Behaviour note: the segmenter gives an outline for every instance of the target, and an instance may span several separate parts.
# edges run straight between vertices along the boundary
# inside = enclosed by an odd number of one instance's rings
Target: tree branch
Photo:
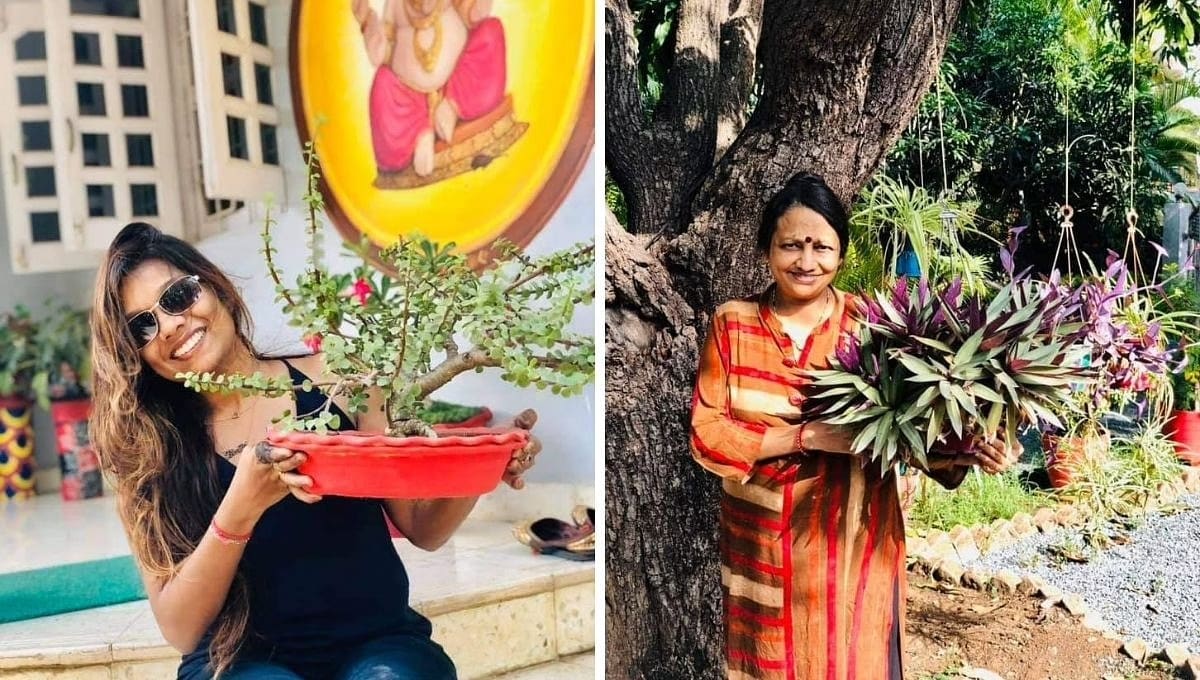
[[[716,102],[718,89],[714,86],[720,71],[720,33],[729,0],[681,0],[677,16],[674,58],[655,115],[655,120],[672,129],[677,146],[671,156],[679,159],[683,167],[694,167],[702,172],[710,167],[715,145]]]
[[[529,282],[549,272],[551,266],[548,264],[527,273],[511,284],[505,289],[504,293],[509,294]],[[578,256],[584,256],[594,253],[595,247],[593,244],[583,248],[578,252]]]
[[[625,187],[635,181],[647,140],[642,100],[638,84],[638,49],[635,31],[635,21],[627,0],[605,0],[605,127],[606,167],[620,186]]]
[[[932,86],[961,8],[961,0],[935,0],[931,3],[916,3],[909,14],[899,11],[890,14],[879,36],[868,70],[867,81],[863,96],[863,135],[878,141],[884,153],[895,144],[909,124],[922,99]],[[869,177],[884,159],[879,149],[860,145],[855,156],[854,177]],[[896,89],[894,82],[896,73],[908,74],[913,84],[910,88]],[[927,49],[913,50],[912,43],[925,45]]]
[[[716,109],[720,27],[729,0],[683,0],[676,19],[674,59],[651,124],[644,112],[638,82],[639,55],[634,26],[635,19],[627,0],[606,0],[606,169],[624,195],[629,212],[629,227],[633,232],[654,234],[676,229],[686,214],[689,202],[711,166],[716,144]]]
[[[466,352],[449,357],[436,367],[415,381],[420,391],[419,398],[424,398],[446,384],[456,376],[479,367],[495,367],[500,365],[499,361],[493,359],[483,352],[477,349],[472,349]]]
[[[728,18],[722,25],[720,31],[720,80],[717,100],[716,141],[715,158],[721,158],[745,126],[749,116],[749,100],[757,79],[756,53],[760,37],[763,7],[763,0],[733,0],[734,4]]]

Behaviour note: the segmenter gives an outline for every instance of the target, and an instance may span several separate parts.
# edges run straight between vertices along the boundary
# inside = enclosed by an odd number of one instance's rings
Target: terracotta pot
[[[32,498],[36,493],[34,475],[36,464],[34,456],[34,434],[31,420],[32,410],[30,402],[19,397],[0,397],[0,487],[4,491],[0,496],[0,500]]]
[[[62,478],[60,493],[64,500],[79,500],[103,496],[103,481],[98,458],[90,440],[88,424],[91,408],[91,399],[53,401],[50,410],[55,429],[59,452],[59,461]]]
[[[1057,435],[1043,434],[1042,442],[1046,457],[1046,467],[1052,487],[1058,489],[1068,486],[1072,481],[1075,467],[1092,456],[1100,455],[1100,452],[1107,449],[1109,437],[1105,435],[1098,439],[1089,440],[1088,438],[1076,437],[1063,438]]]
[[[313,479],[312,494],[373,498],[432,498],[477,496],[491,491],[497,486],[512,454],[527,445],[529,434],[524,429],[456,429],[439,438],[399,437],[353,432],[343,432],[322,434],[309,432],[269,433],[268,440],[279,446],[307,453],[308,459],[298,470]]]
[[[1200,466],[1200,412],[1194,411],[1175,411],[1167,425],[1166,431],[1170,439],[1175,445],[1177,456],[1190,466]]]

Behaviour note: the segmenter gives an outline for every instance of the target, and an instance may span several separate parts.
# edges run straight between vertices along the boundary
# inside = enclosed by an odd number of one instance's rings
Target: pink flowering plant
[[[462,373],[496,368],[505,382],[548,390],[563,397],[578,394],[593,380],[595,362],[593,338],[569,330],[576,308],[594,301],[594,244],[588,241],[545,256],[531,257],[512,244],[499,242],[493,246],[496,256],[487,269],[478,273],[452,244],[438,244],[419,236],[405,237],[373,254],[366,240],[346,247],[360,262],[349,272],[333,273],[323,264],[322,229],[317,216],[324,206],[318,189],[316,159],[309,149],[308,229],[309,255],[307,270],[288,286],[276,263],[272,235],[274,220],[268,213],[262,234],[267,268],[276,285],[277,299],[310,350],[323,352],[332,381],[304,384],[300,389],[320,388],[331,398],[345,398],[350,416],[367,410],[370,390],[379,390],[390,425],[389,434],[435,436],[431,425],[421,418],[430,405],[430,395]],[[263,376],[192,374],[179,376],[193,389],[282,395],[294,389],[289,380]],[[276,424],[281,429],[330,430],[340,425],[328,399],[322,411],[303,419],[289,413]]]

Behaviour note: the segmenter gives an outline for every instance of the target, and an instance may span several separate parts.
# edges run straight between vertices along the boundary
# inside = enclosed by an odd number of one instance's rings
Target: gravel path
[[[1080,594],[1088,605],[1123,635],[1140,637],[1157,648],[1172,643],[1183,643],[1194,653],[1200,651],[1200,494],[1187,494],[1178,500],[1185,510],[1173,515],[1153,515],[1130,534],[1131,542],[1102,551],[1087,563],[1061,562],[1048,556],[1044,548],[1062,542],[1073,531],[1061,529],[1053,534],[1039,534],[1018,544],[986,555],[968,564],[993,570],[1006,569],[1038,575],[1064,591]]]

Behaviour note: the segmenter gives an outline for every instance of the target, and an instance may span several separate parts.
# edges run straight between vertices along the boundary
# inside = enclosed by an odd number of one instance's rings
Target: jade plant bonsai
[[[331,408],[333,398],[344,398],[350,415],[366,411],[370,389],[381,392],[392,436],[435,436],[431,423],[421,418],[437,411],[429,396],[460,374],[498,367],[501,379],[522,387],[531,386],[565,396],[578,394],[592,381],[595,359],[593,338],[568,330],[576,308],[594,301],[594,243],[587,242],[544,256],[529,256],[510,243],[496,242],[490,267],[475,272],[453,243],[438,244],[419,236],[403,237],[373,254],[367,240],[346,247],[360,262],[351,272],[331,273],[323,263],[323,229],[318,215],[323,209],[316,155],[311,147],[306,151],[309,181],[306,196],[309,255],[306,271],[288,286],[277,264],[272,232],[275,221],[268,210],[262,234],[265,262],[290,325],[302,330],[308,348],[323,352],[332,379],[323,383],[306,382],[300,389],[321,388],[328,397],[322,410],[314,414],[287,414],[275,423],[281,431],[300,429],[326,431],[340,425]],[[227,391],[278,396],[295,390],[290,381],[263,375],[179,374],[186,386],[202,392]]]

